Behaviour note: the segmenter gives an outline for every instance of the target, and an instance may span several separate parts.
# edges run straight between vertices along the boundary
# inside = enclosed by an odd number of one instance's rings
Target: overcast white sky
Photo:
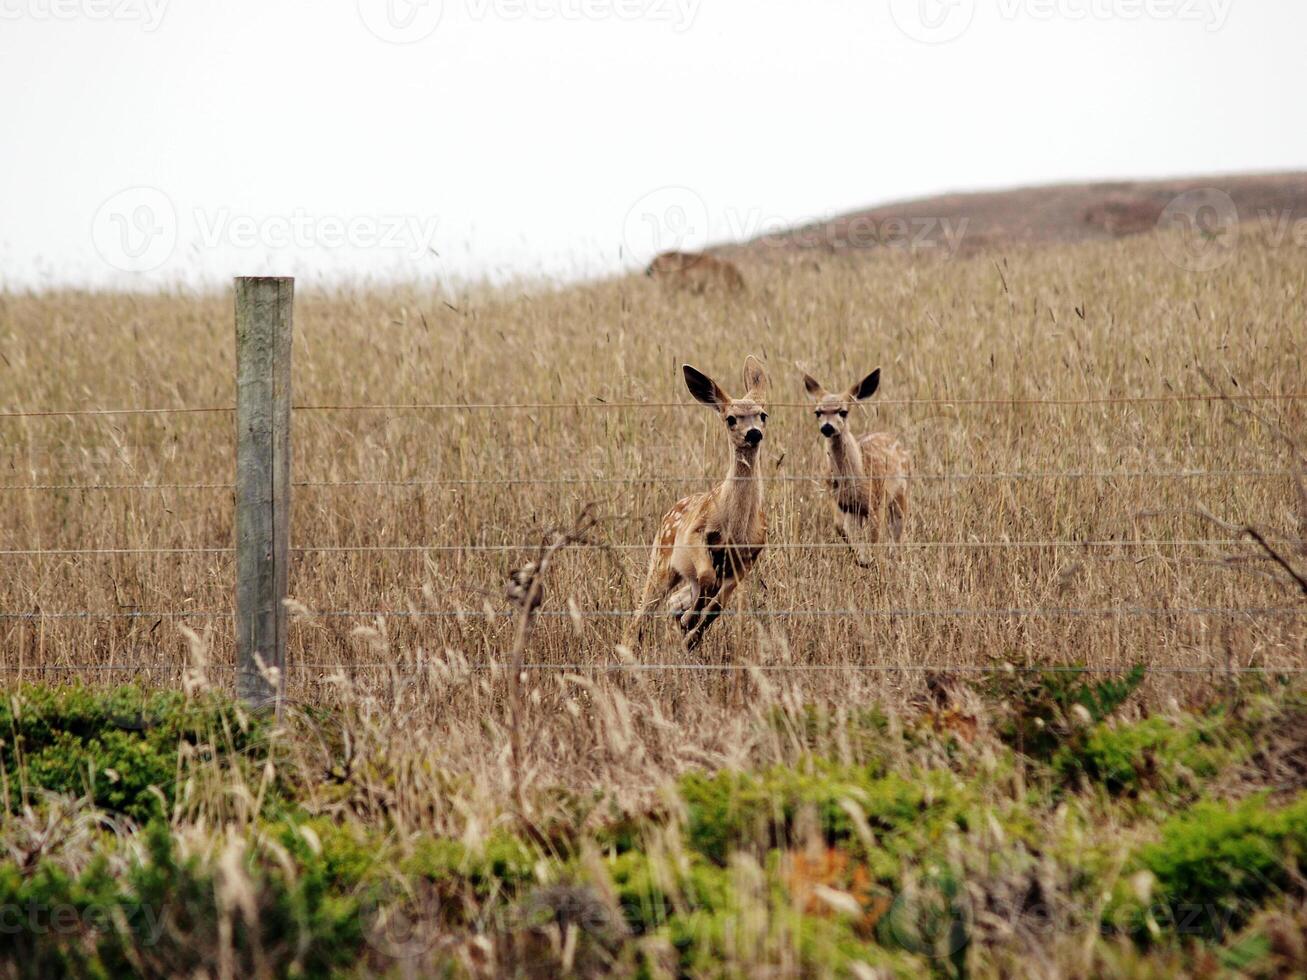
[[[1291,169],[1306,167],[1307,4],[1288,0],[385,0],[0,0],[0,285],[107,284],[127,287],[265,273],[357,278],[594,274],[645,261],[654,249],[737,237],[874,203],[944,191],[1075,179]]]

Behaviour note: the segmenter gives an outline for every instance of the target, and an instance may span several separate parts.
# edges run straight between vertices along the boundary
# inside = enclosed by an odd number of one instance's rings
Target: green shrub
[[[949,828],[966,826],[965,790],[947,773],[935,770],[912,780],[896,774],[876,776],[866,769],[814,763],[807,772],[778,766],[756,774],[726,771],[711,776],[692,772],[681,779],[679,787],[688,812],[687,840],[694,849],[715,861],[723,863],[733,848],[763,849],[792,840],[797,814],[806,808],[816,816],[817,830],[829,841],[852,841],[856,847],[858,838],[844,803],[852,800],[863,812],[881,844],[874,855],[865,855],[882,878],[898,872],[897,852],[917,852],[940,841]]]
[[[1146,902],[1134,896],[1124,904],[1129,925],[1137,932],[1146,928],[1216,938],[1247,920],[1251,913],[1291,883],[1303,871],[1303,858],[1307,853],[1307,794],[1288,806],[1277,809],[1270,807],[1264,797],[1253,797],[1233,807],[1206,801],[1166,821],[1160,829],[1161,840],[1140,850],[1138,864],[1155,878],[1156,889]]]
[[[1182,792],[1215,775],[1238,755],[1235,748],[1226,743],[1236,743],[1239,737],[1225,729],[1223,718],[1191,719],[1179,722],[1155,716],[1137,723],[1114,726],[1100,724],[1090,729],[1073,746],[1064,746],[1053,758],[1054,769],[1064,776],[1081,775],[1104,786],[1110,793],[1137,795],[1145,791]]]
[[[1009,672],[994,672],[979,687],[987,698],[998,701],[1001,709],[996,729],[1003,741],[1021,753],[1038,760],[1049,761],[1066,745],[1075,746],[1083,728],[1071,717],[1075,708],[1085,711],[1091,723],[1100,723],[1114,713],[1142,685],[1146,672],[1145,668],[1137,665],[1120,678],[1099,679],[1082,667],[1063,669],[1016,669]]]
[[[433,838],[422,840],[403,866],[405,874],[415,874],[435,882],[459,882],[471,887],[473,894],[482,897],[506,890],[511,894],[536,882],[537,853],[514,836],[498,832],[474,850],[456,840]]]
[[[11,812],[26,802],[38,801],[42,791],[88,798],[97,806],[144,821],[171,806],[182,765],[179,747],[186,742],[189,757],[201,763],[221,755],[234,759],[266,744],[267,722],[245,713],[220,695],[189,698],[178,692],[145,693],[131,686],[101,691],[81,686],[57,687],[27,686],[0,700],[0,760],[9,790],[5,804]]]
[[[684,862],[665,859],[661,867],[655,870],[648,855],[632,851],[618,856],[609,862],[608,871],[627,924],[635,935],[645,934],[669,922],[677,910],[722,911],[732,906],[732,893],[729,875],[725,870],[697,855],[691,855]]]
[[[836,914],[812,915],[795,908],[790,894],[778,886],[762,894],[739,895],[733,873],[695,854],[666,859],[655,869],[646,855],[630,851],[608,861],[608,870],[628,928],[633,936],[663,938],[676,953],[678,975],[719,975],[726,963],[741,971],[747,965],[791,961],[800,976],[849,976],[853,962],[879,967],[886,976],[921,976],[923,962],[898,950],[892,951],[856,934],[852,924]]]
[[[209,973],[215,963],[224,921],[230,925],[236,974],[326,976],[357,961],[364,949],[365,918],[353,888],[331,875],[325,849],[304,851],[292,868],[260,851],[239,856],[240,883],[231,883],[232,870],[196,857],[180,858],[167,825],[155,821],[145,831],[146,854],[123,874],[113,874],[105,860],[99,858],[75,878],[47,859],[26,874],[9,861],[0,865],[0,906],[6,910],[5,939],[0,958],[8,975],[35,977],[77,975],[106,977],[132,975],[173,976]]]

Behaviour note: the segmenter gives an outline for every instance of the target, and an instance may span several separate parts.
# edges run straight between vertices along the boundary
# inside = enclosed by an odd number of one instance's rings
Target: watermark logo
[[[975,15],[976,7],[975,0],[890,0],[890,14],[900,31],[910,38],[924,44],[940,44],[952,41],[962,36],[970,27]]]
[[[321,248],[384,249],[404,250],[413,259],[434,248],[439,218],[408,215],[316,215],[299,208],[290,213],[258,217],[245,214],[237,214],[226,208],[195,210],[194,217],[199,247],[206,249],[225,247],[241,249],[264,247],[272,250]]]
[[[508,21],[526,20],[578,22],[585,21],[608,21],[669,23],[677,34],[691,27],[697,15],[700,0],[466,0],[468,17],[476,22],[493,18]]]
[[[46,903],[33,900],[24,903],[0,903],[0,937],[80,936],[111,935],[124,926],[135,934],[143,946],[152,947],[158,943],[167,925],[164,910],[144,903],[128,907],[95,903]]]
[[[154,187],[131,187],[115,194],[102,204],[93,218],[91,232],[94,248],[108,265],[123,272],[146,273],[162,267],[177,251],[179,237],[184,231],[187,244],[201,251],[263,249],[272,252],[315,249],[394,250],[415,261],[434,251],[440,220],[437,216],[368,214],[358,215],[316,214],[302,208],[286,213],[262,215],[239,213],[225,207],[195,208],[187,214],[180,214],[167,194]]]
[[[1234,0],[996,0],[1000,17],[1008,21],[1020,18],[1044,22],[1120,21],[1133,22],[1145,20],[1202,24],[1208,32],[1220,30],[1227,22]]]
[[[627,212],[623,225],[622,240],[624,254],[645,263],[658,254],[670,251],[700,251],[708,244],[710,218],[707,203],[698,193],[685,186],[668,186],[651,191],[640,198]]]
[[[1278,211],[1264,210],[1258,213],[1258,221],[1266,241],[1273,248],[1280,248],[1290,244],[1301,249],[1307,249],[1307,218],[1297,218],[1293,209],[1282,209]]]
[[[1165,208],[1158,222],[1161,246],[1168,259],[1180,268],[1195,272],[1211,272],[1233,260],[1240,233],[1238,209],[1229,194],[1216,188],[1198,188],[1179,195]]]
[[[1129,23],[1147,20],[1165,22],[1199,24],[1208,32],[1220,31],[1228,21],[1235,0],[996,0],[992,9],[1003,22],[1023,20],[1039,23],[1096,21],[1101,22],[1119,21]],[[942,44],[958,39],[972,26],[977,10],[976,0],[890,0],[891,17],[901,32],[911,39],[926,44]]]
[[[645,264],[660,254],[671,252],[695,253],[703,251],[713,238],[734,243],[748,242],[764,249],[807,250],[835,254],[881,247],[897,251],[954,256],[961,252],[971,219],[933,216],[887,217],[872,214],[834,215],[806,220],[797,228],[796,220],[757,208],[731,207],[711,210],[704,197],[686,186],[668,186],[644,194],[626,213],[622,230],[623,257]]]
[[[0,0],[0,21],[27,20],[37,22],[86,20],[91,21],[134,22],[142,25],[142,30],[148,33],[156,31],[162,23],[169,0]]]
[[[396,44],[409,44],[419,42],[430,36],[438,28],[443,16],[443,0],[356,0],[360,18],[371,33],[384,42]]]
[[[109,266],[126,272],[141,273],[156,269],[170,258],[176,246],[178,229],[177,213],[172,201],[164,192],[155,187],[137,186],[119,191],[102,204],[93,217],[91,235],[95,249]]]
[[[532,21],[543,22],[598,22],[603,21],[667,23],[677,34],[688,30],[695,21],[701,0],[464,0],[459,10],[463,19],[478,23],[490,20],[506,22]],[[357,0],[360,17],[371,33],[383,41],[401,44],[413,43],[429,37],[441,23],[444,12],[442,0]]]
[[[370,890],[359,903],[359,912],[366,942],[381,955],[396,960],[411,960],[431,951],[441,940],[440,901],[432,883],[420,880],[389,879]]]
[[[970,943],[973,929],[974,916],[970,898],[962,885],[950,876],[942,874],[929,874],[908,883],[896,897],[884,916],[884,928],[899,947],[912,953],[933,958],[947,959],[961,954]]]

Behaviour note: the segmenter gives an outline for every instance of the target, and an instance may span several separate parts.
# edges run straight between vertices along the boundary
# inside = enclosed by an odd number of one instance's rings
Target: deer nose
[[[746,432],[745,439],[748,444],[754,446],[758,445],[763,440],[763,434],[761,430],[756,428],[751,428]]]
[[[823,436],[829,438],[834,436],[836,431],[834,427],[831,423],[827,422],[822,425],[820,431]]]

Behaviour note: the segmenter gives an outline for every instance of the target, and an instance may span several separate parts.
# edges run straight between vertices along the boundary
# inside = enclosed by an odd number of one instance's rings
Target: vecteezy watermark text
[[[165,926],[164,916],[159,910],[147,904],[130,906],[38,902],[34,901],[0,904],[0,937],[21,935],[70,936],[94,932],[108,933],[115,931],[121,922],[139,936],[144,944],[153,945],[159,941]]]
[[[12,21],[27,20],[37,22],[89,20],[94,21],[139,22],[145,32],[153,32],[161,25],[169,0],[0,0],[0,21]]]
[[[851,217],[830,216],[795,229],[793,220],[755,208],[730,207],[714,212],[702,195],[686,186],[668,186],[645,193],[631,206],[624,219],[621,242],[624,256],[643,263],[664,252],[698,252],[714,241],[755,242],[765,247],[824,250],[832,252],[877,247],[922,251],[930,250],[953,256],[961,249],[970,219],[941,216],[885,217],[864,214]]]
[[[517,20],[567,21],[571,22],[612,20],[616,21],[666,23],[679,32],[689,27],[696,16],[701,0],[464,0],[469,17],[474,20],[488,20],[492,18],[512,21]]]
[[[888,0],[891,18],[900,31],[914,40],[928,44],[941,44],[958,39],[967,32],[975,20],[978,9],[994,12],[1005,22],[1023,20],[1046,23],[1057,22],[1117,21],[1126,22],[1152,21],[1197,24],[1209,32],[1221,31],[1229,19],[1235,0],[996,0],[992,6],[979,6],[977,0]]]
[[[258,215],[240,213],[226,207],[192,209],[188,227],[170,197],[158,188],[139,186],[125,189],[109,197],[98,209],[91,223],[92,244],[103,260],[116,269],[128,272],[146,272],[159,268],[174,255],[182,230],[187,231],[187,240],[203,250],[264,248],[273,251],[293,249],[391,249],[415,259],[434,249],[440,218],[431,215],[367,214],[357,215],[317,214],[301,207],[284,214]]]
[[[1209,31],[1221,30],[1227,21],[1235,0],[994,0],[1000,16],[1007,21],[1023,18],[1039,21],[1132,21],[1149,20],[1183,22],[1199,24]]]
[[[398,249],[407,250],[415,257],[433,246],[438,223],[438,218],[409,215],[358,215],[350,217],[315,215],[299,208],[289,214],[258,217],[234,213],[225,207],[211,211],[196,209],[194,216],[200,247],[215,248],[225,245],[237,248],[322,248]]]
[[[478,23],[487,21],[594,22],[612,21],[668,24],[676,34],[688,30],[696,18],[701,0],[357,0],[359,16],[370,32],[383,41],[400,44],[414,43],[429,37],[447,17],[453,20],[455,2],[462,20]]]
[[[1184,191],[1169,202],[1157,222],[1161,247],[1165,255],[1174,265],[1191,272],[1212,272],[1233,261],[1243,236],[1255,229],[1260,235],[1260,241],[1273,250],[1289,247],[1307,249],[1307,217],[1292,208],[1273,209],[1261,208],[1253,215],[1241,216],[1235,201],[1226,191],[1211,186]]]

